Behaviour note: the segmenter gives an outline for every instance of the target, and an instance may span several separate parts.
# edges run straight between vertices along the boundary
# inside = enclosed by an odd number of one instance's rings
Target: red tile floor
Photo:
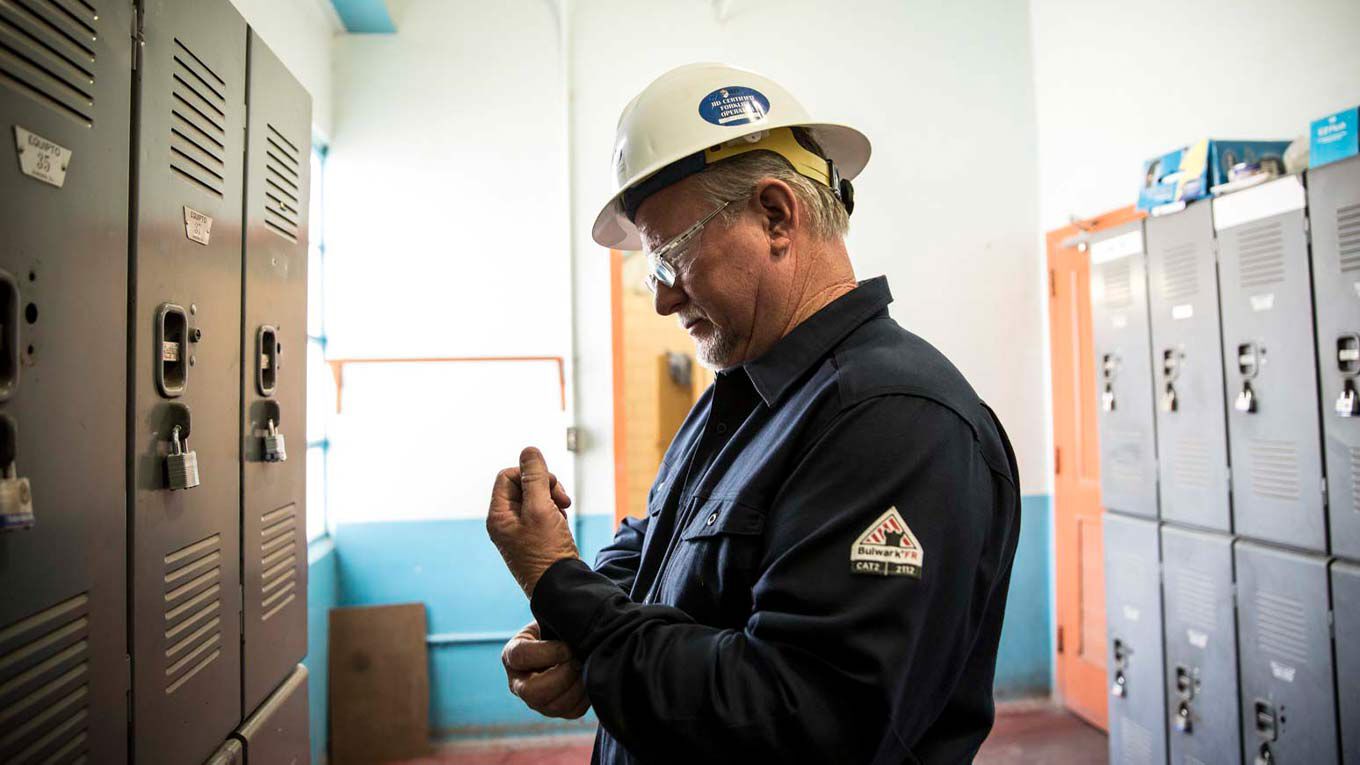
[[[1097,764],[1107,762],[1106,735],[1060,708],[1045,704],[1021,703],[1004,707],[998,715],[995,727],[974,762],[984,765],[1027,765],[1034,762],[1055,765]],[[443,745],[433,756],[400,763],[406,765],[582,765],[590,760],[592,737],[589,733],[568,735],[478,740]]]

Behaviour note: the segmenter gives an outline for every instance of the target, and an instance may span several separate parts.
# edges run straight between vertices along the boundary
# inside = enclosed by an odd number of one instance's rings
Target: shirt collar
[[[766,406],[773,406],[793,384],[816,362],[825,357],[832,348],[854,330],[885,308],[893,300],[885,276],[881,276],[858,283],[855,289],[838,298],[798,325],[764,354],[742,366]]]

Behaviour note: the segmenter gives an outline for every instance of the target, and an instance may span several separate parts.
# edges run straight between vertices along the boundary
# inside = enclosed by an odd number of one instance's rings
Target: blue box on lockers
[[[1315,167],[1337,161],[1360,153],[1360,108],[1352,107],[1311,122],[1309,166]]]
[[[1283,155],[1290,142],[1286,141],[1204,139],[1146,161],[1143,168],[1143,181],[1137,205],[1138,209],[1146,210],[1165,204],[1181,201],[1187,202],[1210,195],[1213,188],[1228,182],[1231,168],[1240,163],[1256,163],[1268,158],[1275,158],[1283,168]]]

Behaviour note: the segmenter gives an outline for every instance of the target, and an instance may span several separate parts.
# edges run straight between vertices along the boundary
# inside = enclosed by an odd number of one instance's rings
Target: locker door
[[[0,472],[9,465],[26,487],[11,483],[11,503],[0,523],[0,762],[126,762],[126,367],[127,231],[132,10],[128,3],[104,3],[97,13],[88,4],[0,3],[0,137],[9,155],[0,165]],[[19,505],[31,506],[31,519],[16,512]]]
[[[1138,763],[1163,763],[1166,758],[1166,730],[1167,726],[1163,674],[1163,636],[1158,522],[1106,512],[1103,518],[1106,568],[1106,595],[1111,695],[1109,706],[1109,742],[1111,763],[1127,765]]]
[[[1360,264],[1360,159],[1352,159],[1308,171],[1308,199],[1311,230],[1319,365],[1332,552],[1360,560],[1360,378]]]
[[[1228,419],[1235,530],[1241,535],[1321,551],[1326,549],[1326,536],[1311,287],[1304,214],[1304,191],[1300,177],[1290,176],[1213,200],[1213,209],[1219,244],[1225,378],[1230,409]]]
[[[1335,632],[1336,670],[1342,751],[1342,761],[1347,765],[1360,765],[1360,645],[1354,637],[1360,633],[1360,563],[1334,561],[1331,570]]]
[[[304,666],[297,665],[285,681],[234,734],[245,745],[244,765],[275,765],[307,763],[310,755],[307,670]]]
[[[247,156],[246,166],[242,389],[242,558],[244,589],[243,717],[250,714],[305,656],[307,648],[307,558],[305,532],[305,371],[310,140],[310,97],[253,30],[249,31]],[[265,449],[271,421],[292,451],[281,454]]]
[[[1102,500],[1105,508],[1155,518],[1158,514],[1156,448],[1153,412],[1150,336],[1142,221],[1137,221],[1093,236],[1091,248],[1091,300],[1096,373],[1101,466],[1100,474]]]
[[[1174,763],[1239,762],[1241,742],[1238,706],[1236,623],[1232,602],[1233,584],[1232,538],[1225,535],[1181,529],[1168,525],[1162,527],[1165,621],[1166,679],[1170,761]]]
[[[1329,763],[1338,761],[1330,624],[1327,559],[1239,540],[1235,545],[1239,631],[1242,736],[1244,760],[1283,763]]]
[[[136,207],[131,338],[133,486],[132,523],[133,754],[137,763],[202,763],[228,736],[241,720],[240,438],[242,206],[245,115],[246,24],[227,0],[145,0],[136,107]],[[197,456],[198,486],[172,489],[174,428],[188,439],[183,448]]]
[[[1204,200],[1180,212],[1146,220],[1152,348],[1156,406],[1156,430],[1162,518],[1223,531],[1231,530],[1226,429],[1215,246],[1210,203]]]

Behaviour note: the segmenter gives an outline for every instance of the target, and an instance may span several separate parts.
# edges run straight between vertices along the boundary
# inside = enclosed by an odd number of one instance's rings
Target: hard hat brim
[[[764,123],[758,126],[759,131],[779,127],[803,127],[810,131],[826,153],[827,157],[835,163],[842,179],[852,180],[864,169],[870,157],[871,147],[869,140],[863,133],[849,126],[832,123],[807,123],[777,124]],[[592,237],[596,243],[606,248],[637,252],[642,248],[641,238],[636,226],[628,219],[623,210],[622,197],[627,190],[663,168],[672,160],[666,160],[641,169],[608,200],[598,214],[592,228]]]

